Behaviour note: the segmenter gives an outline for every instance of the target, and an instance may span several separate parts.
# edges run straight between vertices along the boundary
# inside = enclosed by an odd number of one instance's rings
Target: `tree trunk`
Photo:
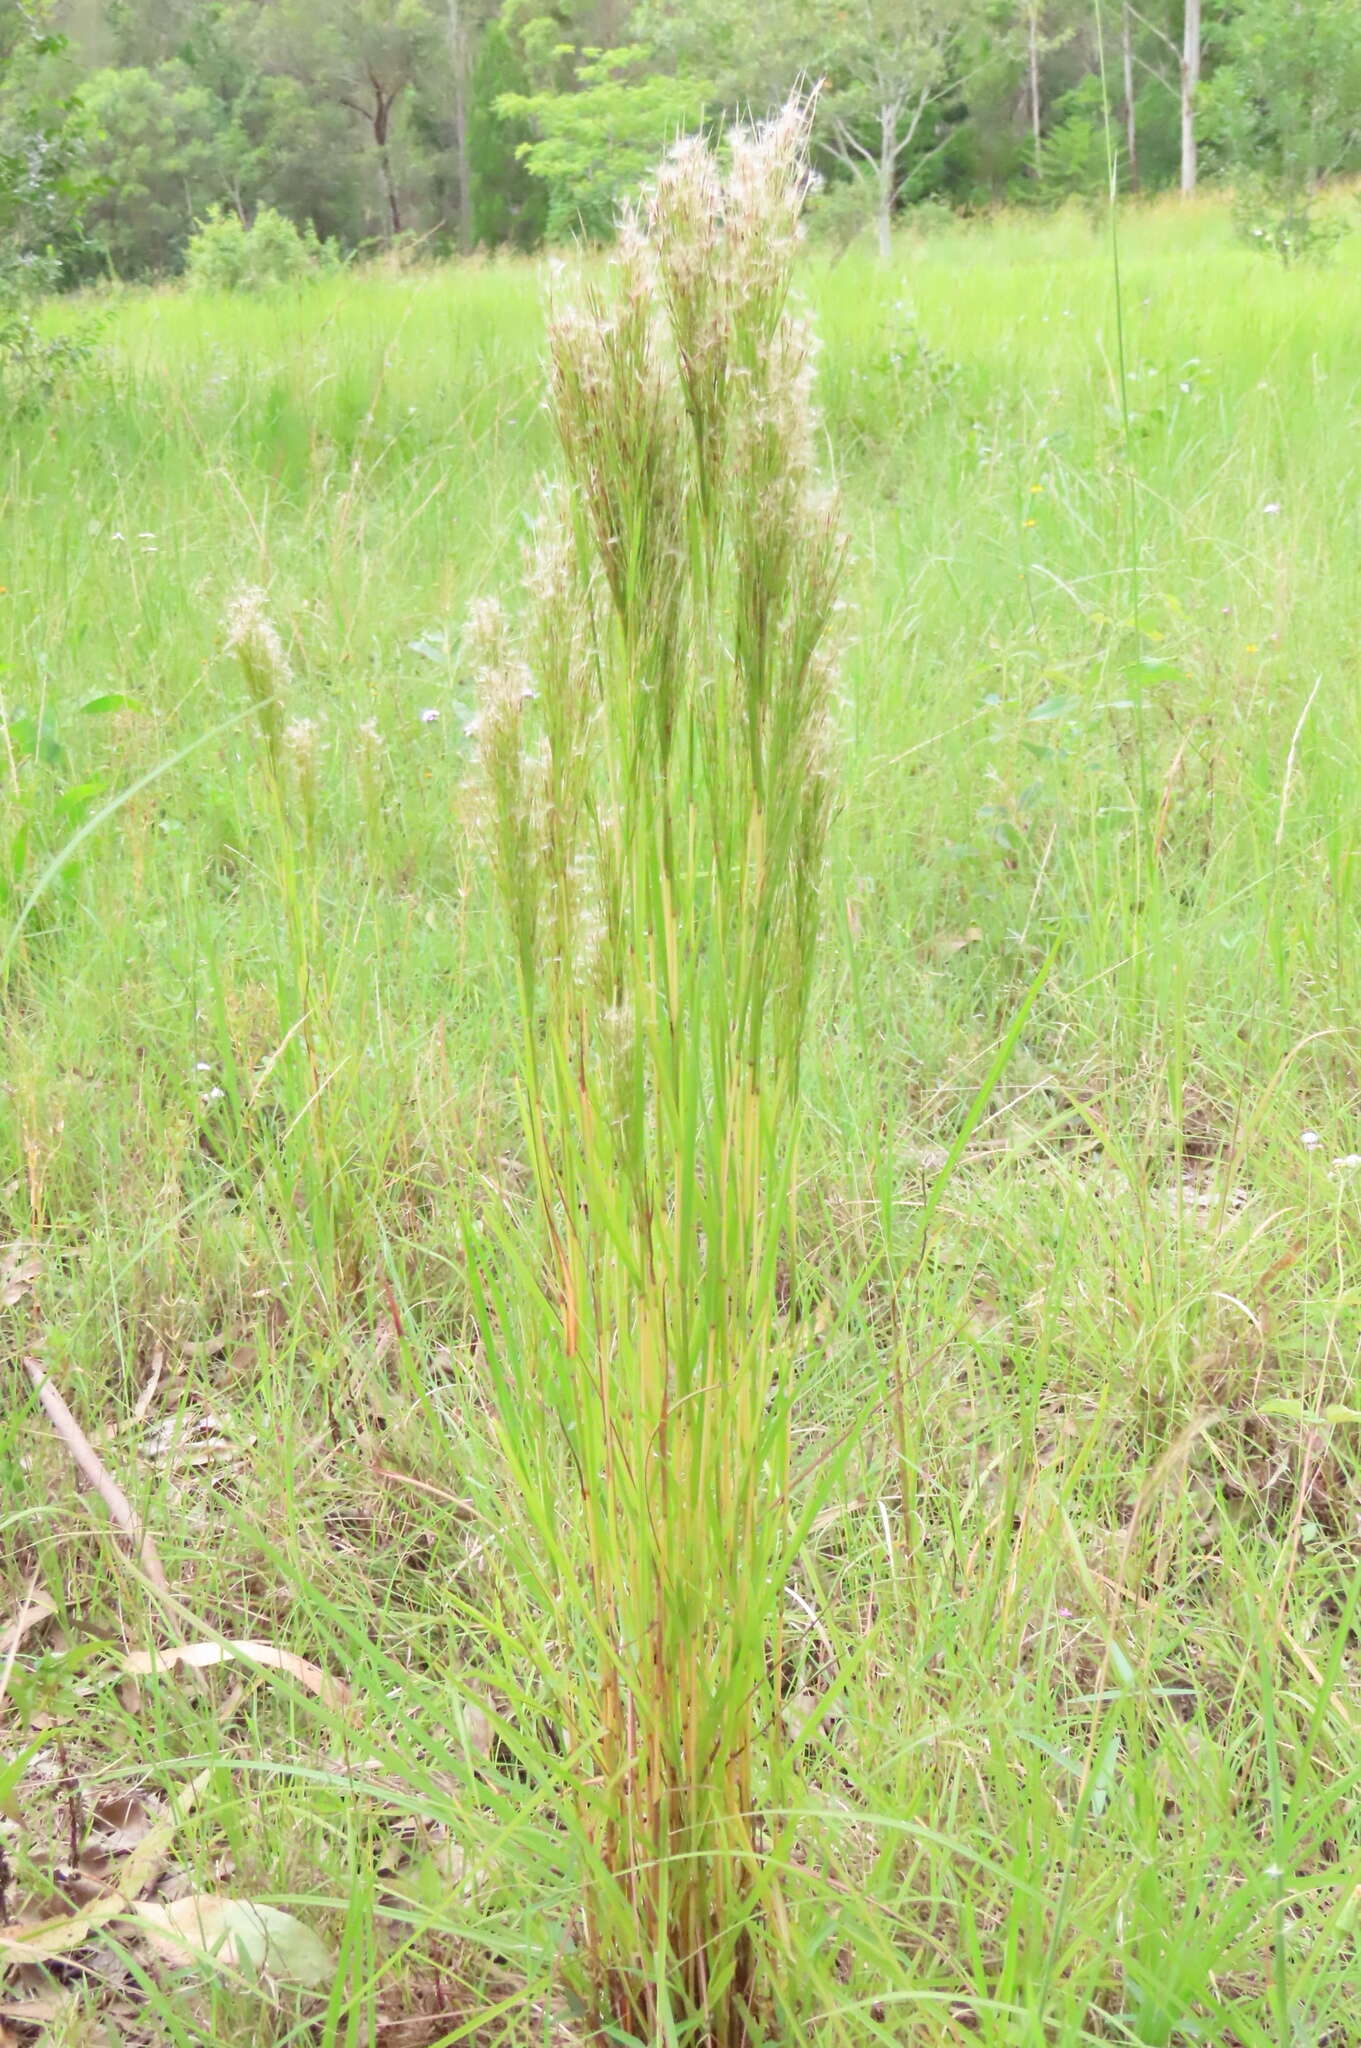
[[[885,107],[881,111],[881,144],[879,160],[876,169],[876,231],[879,257],[884,263],[890,259],[892,251],[891,231],[896,179],[897,149],[897,109]]]
[[[1201,0],[1185,0],[1185,21],[1181,68],[1181,166],[1180,187],[1183,197],[1195,193],[1197,178],[1197,147],[1195,123],[1195,98],[1200,76],[1201,56]]]
[[[1041,120],[1038,14],[1037,6],[1032,5],[1028,14],[1028,89],[1030,121],[1033,145],[1035,174],[1037,179],[1041,178],[1043,170]]]
[[[384,98],[381,94],[377,98],[373,126],[374,139],[377,147],[382,183],[389,216],[391,237],[396,239],[403,233],[399,199],[393,175],[388,143],[389,119],[393,99]]]
[[[469,144],[469,108],[471,77],[471,39],[467,13],[467,0],[449,0],[449,29],[454,95],[453,111],[458,202],[458,241],[461,254],[468,254],[472,246],[471,170]]]
[[[403,226],[398,195],[393,177],[388,147],[385,142],[380,148],[380,164],[389,215],[391,235],[393,239],[399,238],[403,231]]]
[[[1129,0],[1123,0],[1122,17],[1123,107],[1126,139],[1128,188],[1136,192],[1139,184],[1133,49],[1133,22]]]

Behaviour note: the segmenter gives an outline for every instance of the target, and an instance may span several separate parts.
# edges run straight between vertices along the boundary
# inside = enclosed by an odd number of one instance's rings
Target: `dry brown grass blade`
[[[451,1509],[464,1518],[473,1518],[475,1513],[472,1502],[432,1482],[374,1460],[371,1468],[375,1476],[390,1486],[408,1488]]]
[[[104,1502],[115,1524],[135,1549],[145,1575],[156,1590],[167,1594],[170,1588],[153,1542],[117,1481],[112,1478],[54,1382],[39,1361],[26,1355],[23,1363],[51,1425],[69,1451],[76,1466]]]

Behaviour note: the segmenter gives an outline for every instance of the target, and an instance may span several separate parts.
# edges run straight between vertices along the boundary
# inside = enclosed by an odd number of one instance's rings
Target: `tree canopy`
[[[861,220],[886,243],[895,216],[925,199],[969,209],[1004,201],[1040,205],[1108,187],[1113,145],[1120,184],[1151,189],[1225,169],[1246,189],[1258,180],[1306,211],[1319,180],[1361,167],[1361,11],[1352,0],[1081,0],[687,0],[0,0],[0,245],[12,276],[158,275],[181,269],[196,221],[224,206],[247,224],[265,207],[351,252],[411,239],[429,248],[530,247],[541,238],[608,235],[620,204],[679,129],[771,109],[799,82],[819,85],[815,147],[830,219]]]

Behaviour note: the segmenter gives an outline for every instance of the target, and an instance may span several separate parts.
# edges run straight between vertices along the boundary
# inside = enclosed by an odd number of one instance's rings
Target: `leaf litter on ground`
[[[67,1974],[73,1966],[101,1988],[101,2009],[112,1995],[134,2015],[138,2002],[135,1972],[128,1968],[127,1944],[144,1947],[161,1965],[231,1975],[241,1989],[314,1989],[334,1976],[336,1962],[320,1937],[297,1916],[264,1902],[186,1889],[186,1873],[172,1861],[175,1838],[214,1775],[209,1766],[175,1794],[162,1811],[133,1789],[106,1791],[88,1810],[86,1837],[73,1862],[56,1856],[29,1862],[37,1883],[0,1928],[0,1966],[8,1995],[0,2003],[0,2048],[11,2024],[45,2031],[74,2011]],[[196,1669],[237,1660],[294,1677],[331,1707],[346,1704],[349,1689],[308,1661],[267,1643],[191,1644],[129,1655],[124,1667],[144,1675],[182,1665]],[[31,1595],[11,1633],[31,1626],[43,1603]],[[105,2040],[102,2030],[80,2039]]]

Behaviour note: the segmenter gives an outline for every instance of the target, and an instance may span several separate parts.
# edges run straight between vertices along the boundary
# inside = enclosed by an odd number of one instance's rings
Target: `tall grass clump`
[[[550,319],[551,409],[566,479],[547,493],[531,546],[519,629],[493,600],[474,608],[469,637],[488,837],[518,980],[524,1113],[539,1236],[502,1287],[486,1286],[483,1321],[505,1452],[519,1489],[543,1643],[528,1652],[551,1699],[584,1890],[582,1947],[597,2021],[609,2039],[734,2044],[762,2039],[791,1939],[781,1877],[792,1844],[777,1812],[790,1787],[781,1716],[781,1608],[801,1508],[791,1475],[793,1352],[782,1316],[793,1258],[799,1075],[818,933],[820,873],[832,794],[828,739],[832,624],[843,552],[835,502],[816,474],[810,332],[789,304],[807,165],[808,108],[793,102],[773,124],[732,136],[726,169],[701,141],[677,145],[623,234],[606,282],[586,282]]]

